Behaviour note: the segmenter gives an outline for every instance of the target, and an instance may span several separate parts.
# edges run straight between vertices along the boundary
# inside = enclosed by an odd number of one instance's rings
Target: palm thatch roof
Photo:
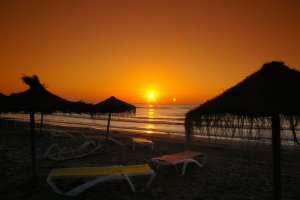
[[[235,127],[243,129],[245,124],[250,128],[250,133],[253,127],[258,128],[260,125],[265,126],[266,120],[272,131],[273,164],[274,190],[274,198],[280,200],[281,196],[281,139],[280,126],[283,121],[289,121],[295,140],[299,143],[295,133],[295,127],[299,125],[300,117],[300,72],[289,68],[282,62],[273,61],[269,63],[264,64],[260,70],[249,76],[244,80],[233,87],[227,90],[222,94],[211,100],[190,111],[186,115],[185,121],[186,137],[188,142],[191,141],[191,136],[194,132],[194,128],[209,130],[212,127],[217,125],[219,129],[226,129],[231,127]]]
[[[66,112],[70,111],[71,107],[74,103],[66,100],[53,94],[47,90],[40,82],[37,76],[33,75],[32,77],[26,76],[22,77],[24,83],[28,85],[29,89],[23,92],[12,94],[9,96],[11,103],[13,112],[18,112],[22,111],[29,112],[37,112],[50,113],[60,111]]]
[[[254,116],[252,117],[269,116],[274,112],[286,115],[300,115],[300,72],[289,68],[281,62],[271,62],[263,65],[262,68],[235,86],[227,90],[222,94],[210,100],[187,113],[187,117],[195,118],[202,114],[224,114],[228,113],[240,116]]]
[[[273,61],[269,63],[264,64],[261,69],[246,78],[235,86],[227,90],[220,95],[189,111],[186,115],[185,124],[186,132],[188,136],[193,133],[193,127],[201,128],[205,120],[210,120],[210,125],[216,124],[216,121],[232,120],[232,118],[260,119],[268,117],[275,113],[282,115],[280,116],[290,117],[298,121],[300,116],[300,72],[288,67],[282,62]]]
[[[0,94],[0,113],[3,112],[7,112],[8,110],[8,102],[9,104],[8,98],[7,96],[1,93]]]
[[[111,97],[93,106],[93,112],[96,113],[104,113],[102,114],[109,113],[114,113],[118,114],[123,113],[129,113],[127,114],[135,113],[136,109],[136,107],[135,106],[118,99],[116,97],[112,96]]]
[[[122,114],[120,113],[127,114],[134,114],[136,110],[136,108],[135,106],[118,99],[113,96],[111,96],[111,97],[93,106],[92,113],[95,114],[109,114],[108,117],[107,129],[106,136],[106,142],[108,142],[108,138],[110,125],[111,117],[112,114]]]
[[[1,93],[0,94],[0,100],[6,97],[7,97],[7,96]]]
[[[57,111],[66,112],[86,112],[89,108],[89,106],[82,102],[74,102],[68,101],[60,97],[59,97],[45,89],[44,85],[41,84],[37,76],[33,75],[32,77],[28,76],[23,76],[22,78],[23,82],[29,86],[29,89],[23,92],[12,94],[8,97],[9,101],[9,105],[8,107],[10,112],[26,112],[30,114],[30,127],[32,159],[32,171],[34,184],[36,184],[36,163],[35,140],[35,123],[34,114],[35,112],[48,113],[52,113]]]

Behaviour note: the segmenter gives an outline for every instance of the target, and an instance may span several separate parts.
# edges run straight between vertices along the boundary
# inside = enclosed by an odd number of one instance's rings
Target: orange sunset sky
[[[66,99],[75,101],[82,100],[95,103],[114,95],[118,98],[131,103],[146,103],[151,97],[155,103],[189,103],[198,104],[215,96],[244,79],[248,75],[260,68],[266,61],[279,60],[283,61],[290,67],[300,70],[300,1],[296,0],[195,0],[56,0],[32,1],[0,0],[0,92],[7,95],[27,89],[20,79],[23,74],[30,75],[37,74],[48,90]],[[174,97],[177,101],[173,102]]]

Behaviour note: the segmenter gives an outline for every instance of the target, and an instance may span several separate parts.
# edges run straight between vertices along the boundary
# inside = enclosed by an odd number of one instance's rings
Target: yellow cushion
[[[148,164],[143,164],[145,165],[138,165],[118,166],[98,167],[81,167],[67,168],[63,168],[53,169],[49,175],[53,178],[80,178],[91,177],[104,176],[116,174],[120,174],[141,173],[148,173],[152,171]]]

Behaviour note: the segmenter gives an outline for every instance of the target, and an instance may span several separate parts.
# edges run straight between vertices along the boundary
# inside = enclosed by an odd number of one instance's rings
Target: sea
[[[191,109],[196,107],[198,105],[194,105],[186,104],[188,105],[162,104],[134,104],[136,107],[136,113],[131,115],[117,115],[119,114],[112,115],[110,125],[110,130],[121,130],[136,132],[140,132],[152,134],[184,134],[184,124],[185,114]],[[43,119],[43,123],[46,124],[64,126],[89,128],[102,129],[107,129],[108,115],[101,115],[91,118],[91,116],[87,114],[72,114],[58,113],[54,113],[49,115],[44,115]],[[29,121],[29,115],[24,113],[15,113],[13,114],[1,114],[2,117],[9,118],[14,120],[25,121]],[[41,116],[38,112],[35,116],[35,121],[39,124]]]
[[[132,115],[112,115],[110,125],[110,130],[136,132],[149,134],[185,135],[184,125],[185,115],[188,111],[198,106],[199,105],[185,104],[134,104],[136,107],[136,113]],[[54,113],[50,115],[44,115],[43,120],[44,124],[72,127],[90,128],[107,130],[108,115],[101,115],[91,118],[91,116],[87,114],[76,114]],[[271,129],[270,126],[262,130],[258,129],[251,132],[251,138],[249,135],[249,128],[245,127],[244,131],[239,129],[239,133],[232,137],[232,134],[227,132],[223,129],[215,130],[215,133],[209,136],[207,133],[195,132],[198,137],[238,140],[260,140],[264,142],[270,142],[271,138]],[[15,113],[13,114],[0,114],[0,117],[4,118],[8,118],[19,121],[29,121],[29,115],[24,113]],[[289,144],[294,144],[292,134],[288,127],[282,127],[282,139]],[[34,115],[36,122],[39,123],[42,116],[38,113]],[[300,136],[300,130],[298,126],[295,131],[299,139]]]

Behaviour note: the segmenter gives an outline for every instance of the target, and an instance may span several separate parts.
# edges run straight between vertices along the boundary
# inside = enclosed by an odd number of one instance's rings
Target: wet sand
[[[230,142],[217,143],[200,140],[188,145],[184,142],[184,137],[158,136],[151,134],[127,133],[112,131],[110,136],[126,144],[122,146],[111,143],[102,147],[105,152],[81,158],[62,161],[52,161],[42,156],[51,142],[44,134],[37,133],[36,140],[38,186],[33,189],[31,179],[31,166],[30,139],[28,129],[21,128],[6,128],[0,130],[1,137],[0,144],[0,199],[90,199],[185,199],[189,200],[238,199],[242,200],[253,199],[272,199],[272,154],[270,145],[260,148],[253,146],[247,148],[234,145]],[[188,166],[186,176],[178,176],[174,168],[165,166],[157,170],[151,165],[157,174],[157,176],[148,190],[144,192],[133,193],[126,181],[114,181],[101,183],[89,189],[76,197],[69,197],[56,194],[46,183],[46,177],[53,168],[84,166],[104,166],[138,164],[148,163],[151,158],[182,151],[187,149],[204,152],[208,155],[207,163],[202,169],[193,164]],[[282,150],[282,167],[283,199],[298,199],[300,195],[300,148],[294,148]],[[138,147],[133,153],[130,141],[130,137],[141,137],[151,139],[154,143],[154,152],[147,147]],[[54,127],[48,127],[44,130],[56,128],[75,135],[79,132],[93,136],[106,135],[103,131],[91,129]],[[60,144],[68,148],[82,142],[83,139],[56,138]],[[63,186],[67,188],[79,182],[72,180],[63,182]],[[142,186],[147,179],[132,179],[137,186]]]

